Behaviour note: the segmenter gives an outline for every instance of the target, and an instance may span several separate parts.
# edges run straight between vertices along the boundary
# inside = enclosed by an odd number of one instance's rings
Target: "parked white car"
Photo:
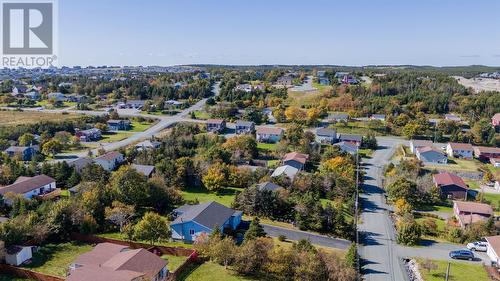
[[[478,251],[486,252],[487,250],[487,243],[485,242],[479,241],[475,241],[477,242],[472,242],[467,244],[467,247],[469,250]]]

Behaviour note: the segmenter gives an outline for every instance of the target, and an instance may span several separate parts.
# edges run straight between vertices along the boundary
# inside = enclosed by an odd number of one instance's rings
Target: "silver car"
[[[467,244],[467,248],[470,250],[477,251],[486,252],[487,250],[487,243],[485,242],[479,241],[475,241],[477,242],[472,242]]]

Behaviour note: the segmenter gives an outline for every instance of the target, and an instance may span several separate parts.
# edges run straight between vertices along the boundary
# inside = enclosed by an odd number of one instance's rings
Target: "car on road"
[[[467,249],[474,251],[479,251],[486,252],[487,250],[487,243],[482,241],[475,241],[477,242],[472,242],[467,244]]]
[[[469,260],[471,261],[475,259],[473,252],[469,250],[459,250],[455,251],[451,251],[449,254],[450,258],[455,259]]]

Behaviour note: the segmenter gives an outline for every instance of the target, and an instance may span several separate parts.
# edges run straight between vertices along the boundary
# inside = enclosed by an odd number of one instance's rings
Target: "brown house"
[[[436,186],[440,188],[441,196],[446,198],[453,199],[466,199],[467,190],[467,186],[463,180],[458,176],[454,174],[446,172],[441,173],[433,175],[433,180]]]
[[[161,281],[165,280],[168,274],[167,265],[167,261],[144,249],[130,249],[126,246],[110,243],[100,243],[95,246],[93,250],[83,254],[78,257],[75,262],[70,265],[69,270],[69,276],[65,279],[68,281],[129,281]]]
[[[471,202],[454,201],[454,205],[453,208],[454,214],[458,221],[461,227],[464,228],[471,224],[478,222],[485,221],[489,219],[493,215],[493,211],[491,206],[487,204]]]

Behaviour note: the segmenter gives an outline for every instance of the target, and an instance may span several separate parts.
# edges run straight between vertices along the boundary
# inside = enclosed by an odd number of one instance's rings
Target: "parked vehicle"
[[[467,249],[474,251],[479,251],[486,252],[487,250],[487,243],[485,242],[479,241],[475,241],[477,242],[472,242],[467,244]]]
[[[450,258],[455,259],[469,260],[471,261],[475,259],[473,252],[469,250],[459,250],[455,251],[451,251],[449,254]]]

